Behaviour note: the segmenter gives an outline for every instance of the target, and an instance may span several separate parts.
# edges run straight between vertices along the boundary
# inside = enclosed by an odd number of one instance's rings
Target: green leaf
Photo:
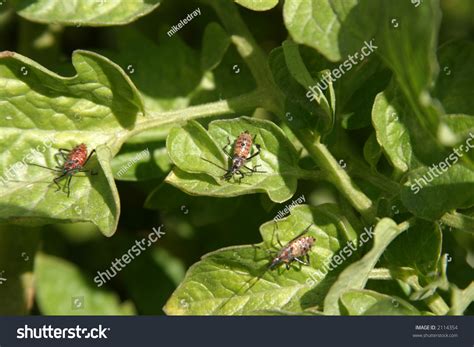
[[[440,13],[438,0],[427,2],[416,8],[409,2],[395,3],[389,0],[379,1],[359,0],[286,0],[284,7],[284,14],[285,24],[296,42],[306,44],[318,50],[332,61],[339,61],[346,58],[348,54],[355,53],[361,49],[365,41],[375,38],[375,45],[381,44],[376,50],[397,75],[399,81],[403,87],[414,87],[414,92],[418,93],[433,82],[437,68],[435,53],[437,32],[440,20]]]
[[[461,162],[458,162],[459,158],[452,152],[443,162],[443,167],[439,166],[438,163],[431,167],[424,167],[411,173],[408,180],[403,186],[401,194],[402,202],[410,212],[421,218],[434,221],[438,219],[447,212],[459,208],[466,208],[474,206],[474,197],[472,193],[474,186],[474,172]]]
[[[334,12],[329,1],[305,0],[286,0],[284,4],[284,10],[283,12],[285,25],[293,39],[299,43],[305,44],[317,49],[331,61],[336,61],[341,59],[341,54],[337,45],[337,39],[341,25]],[[347,6],[353,5],[357,1],[352,1]]]
[[[162,0],[135,0],[131,1],[125,0],[81,0],[80,4],[73,2],[66,2],[59,0],[38,0],[34,1],[26,0],[10,0],[19,15],[31,21],[43,23],[57,23],[65,25],[84,26],[104,26],[121,25],[129,23],[149,13],[158,7]]]
[[[171,169],[171,163],[169,159],[165,145],[163,142],[151,142],[153,143],[133,144],[125,144],[117,156],[113,158],[111,165],[116,180],[131,181],[136,181],[156,179],[162,179],[168,174]]]
[[[141,99],[136,89],[122,70],[107,59],[91,52],[76,51],[71,58],[78,74],[72,77],[61,77],[47,70],[30,60],[15,53],[3,52],[0,56],[0,101],[5,117],[0,119],[0,132],[4,140],[0,146],[2,182],[0,186],[0,219],[17,223],[38,225],[56,222],[87,221],[94,223],[106,236],[114,233],[119,215],[119,202],[110,167],[110,160],[118,150],[125,136],[143,110]],[[59,148],[70,149],[81,143],[86,143],[89,152],[96,148],[96,154],[85,167],[99,172],[96,176],[72,177],[70,197],[50,186],[55,175],[47,170],[25,164],[34,163],[54,168],[56,164],[54,157]]]
[[[474,302],[474,282],[471,282],[469,286],[465,290],[461,290],[454,286],[453,285],[452,292],[452,296],[451,300],[452,304],[450,311],[447,313],[450,315],[462,315],[467,308]]]
[[[341,297],[341,303],[347,311],[348,315],[392,315],[390,316],[399,315],[420,315],[420,312],[410,304],[404,300],[375,292],[370,290],[351,290],[344,293]]]
[[[224,154],[208,133],[204,127],[194,120],[182,127],[172,129],[167,139],[167,149],[171,159],[175,165],[184,170],[193,173],[209,173],[207,167],[212,167],[211,172],[215,172],[217,177],[224,170],[218,171],[219,168],[203,160],[203,158],[210,161],[214,160],[216,164],[224,167],[226,163]]]
[[[401,194],[403,203],[408,210],[423,219],[434,220],[439,218],[445,213],[457,208],[466,208],[473,205],[474,201],[469,193],[474,177],[471,168],[464,162],[459,161],[465,153],[469,154],[469,148],[463,143],[449,153],[438,152],[438,154],[430,153],[432,158],[428,163],[430,167],[422,165],[415,150],[420,147],[421,139],[412,136],[413,132],[409,130],[412,124],[410,108],[403,101],[399,91],[392,86],[376,97],[372,114],[372,118],[378,141],[392,165],[403,172],[410,170]],[[464,135],[472,124],[470,116],[450,115],[445,118],[448,124],[456,134]]]
[[[381,256],[387,247],[404,229],[399,228],[393,220],[385,218],[378,222],[373,232],[374,242],[372,249],[359,260],[353,263],[344,270],[342,272],[326,296],[324,302],[324,314],[333,315],[339,314],[340,310],[338,302],[341,296],[346,292],[352,289],[363,289],[367,282],[370,272],[375,266]],[[367,232],[365,237],[371,236]]]
[[[365,59],[364,55],[368,55],[375,52],[394,73],[394,77],[414,115],[410,128],[412,135],[417,137],[416,151],[420,152],[420,159],[428,160],[442,148],[437,140],[439,125],[442,111],[438,102],[430,97],[429,90],[435,81],[438,71],[438,66],[436,58],[436,44],[441,15],[438,1],[425,2],[415,10],[414,5],[407,1],[398,3],[388,0],[381,1],[359,0],[306,0],[300,1],[290,0],[285,2],[284,15],[287,28],[295,41],[309,45],[317,49],[331,61],[344,61],[338,66],[345,72]],[[377,16],[369,15],[377,12]]]
[[[418,265],[416,269],[410,267],[398,268],[400,269],[394,268],[391,272],[400,285],[408,285],[410,289],[406,295],[410,294],[409,298],[413,301],[424,300],[428,303],[433,300],[433,297],[437,295],[435,291],[439,288],[445,291],[449,289],[449,283],[447,277],[447,267],[448,263],[447,256],[442,257],[438,256],[438,262],[436,265],[435,270],[428,273],[422,270]]]
[[[0,227],[0,279],[0,315],[23,315],[27,314],[31,311],[33,306],[34,286],[34,280],[32,272],[35,259],[35,255],[39,245],[40,235],[40,230],[33,228],[24,228],[16,226],[1,226]]]
[[[374,59],[377,57],[370,57],[366,63],[359,65],[349,72],[335,83],[336,87],[336,91],[339,107],[339,111],[342,115],[342,122],[341,124],[344,129],[358,129],[367,127],[371,125],[371,117],[374,101],[378,93],[382,90],[389,84],[391,77],[391,73],[388,69],[380,68],[380,59]]]
[[[441,254],[442,238],[441,230],[438,224],[419,220],[414,226],[398,237],[391,243],[384,253],[383,258],[388,268],[397,267],[409,267],[415,269],[421,275],[427,275],[436,268]]]
[[[208,24],[205,30],[203,38],[201,57],[201,68],[205,71],[209,70],[213,70],[222,60],[225,54],[231,43],[229,35],[227,33],[218,23],[213,22]]]
[[[192,49],[177,35],[170,38],[166,35],[160,37],[158,41],[152,40],[134,28],[127,27],[114,30],[117,51],[101,51],[101,53],[109,57],[120,65],[128,74],[131,80],[135,83],[143,98],[147,114],[184,108],[190,105],[192,97],[199,90],[203,74],[200,68],[199,55]]]
[[[402,115],[409,111],[405,104],[401,101],[402,97],[399,92],[393,89],[389,89],[378,94],[375,99],[372,111],[372,120],[376,133],[377,142],[379,143],[388,159],[394,167],[402,172],[406,172],[410,169],[419,165],[413,152],[412,143],[408,129],[403,122]]]
[[[282,46],[286,64],[289,72],[297,82],[307,90],[312,86],[317,85],[315,81],[307,69],[300,54],[298,45],[290,41],[285,41]],[[311,94],[305,93],[305,96],[311,95],[321,108],[323,112],[320,113],[323,124],[321,127],[321,133],[327,133],[331,131],[335,121],[335,115],[336,103],[334,90],[332,82],[328,81],[329,95],[328,99],[321,88],[317,87],[316,91],[315,93],[312,89]],[[317,77],[317,82],[321,81],[323,74],[328,72],[324,69]]]
[[[375,169],[382,153],[382,151],[380,145],[378,144],[376,136],[374,132],[369,136],[369,137],[365,143],[363,150],[363,154],[365,159],[370,165],[373,169]]]
[[[470,115],[464,114],[449,114],[444,117],[444,120],[449,127],[459,138],[460,142],[468,138],[470,133],[474,133],[474,117]]]
[[[283,48],[279,47],[271,51],[269,58],[269,64],[276,83],[282,92],[286,97],[285,103],[286,119],[290,122],[291,126],[299,129],[318,128],[318,122],[323,120],[328,117],[324,113],[323,109],[319,106],[317,102],[311,102],[306,95],[307,91],[291,74],[287,64]]]
[[[206,255],[189,269],[184,280],[173,294],[164,308],[166,313],[172,315],[190,314],[194,315],[213,314],[241,314],[246,315],[256,311],[273,310],[281,310],[291,313],[300,313],[307,309],[321,306],[325,294],[334,277],[326,266],[345,240],[347,234],[352,234],[352,228],[336,206],[328,204],[315,207],[300,205],[293,208],[289,217],[279,221],[277,229],[274,222],[268,222],[261,226],[261,234],[264,242],[257,245],[234,246],[221,249]],[[316,242],[309,254],[311,266],[298,266],[293,264],[289,271],[282,267],[272,271],[268,270],[270,258],[266,250],[280,248],[277,244],[275,233],[284,245],[308,227],[312,222],[314,224],[306,234],[316,238]]]
[[[242,6],[251,10],[258,11],[266,11],[271,9],[278,5],[278,0],[234,0],[235,2],[236,3]]]
[[[434,95],[442,102],[443,106],[447,113],[457,113],[474,114],[474,96],[473,92],[474,82],[474,65],[466,63],[474,60],[474,43],[465,41],[457,41],[444,45],[439,49],[438,56],[440,67],[440,73],[437,80]]]
[[[172,174],[167,177],[167,182],[183,190],[192,195],[204,195],[220,197],[226,197],[259,192],[266,192],[272,201],[279,202],[287,201],[296,191],[297,179],[301,172],[297,165],[297,155],[296,151],[281,129],[271,122],[247,117],[241,117],[233,120],[218,120],[210,123],[208,133],[202,126],[195,122],[190,122],[184,127],[172,130],[168,138],[167,146],[170,157],[179,170],[174,169]],[[265,173],[257,173],[244,177],[240,184],[237,178],[226,181],[220,179],[228,165],[221,147],[227,145],[229,139],[232,144],[243,131],[248,131],[252,136],[256,136],[255,144],[261,144],[261,152],[246,166],[260,165],[257,169]],[[203,158],[212,162],[212,164],[202,159]],[[191,172],[198,175],[190,175]]]
[[[75,266],[69,262],[63,259],[43,254],[41,254],[36,258],[35,269],[35,276],[37,291],[36,297],[40,311],[45,315],[134,315],[134,309],[132,303],[120,303],[118,295],[114,293],[100,289],[90,280],[90,277],[83,273]]]

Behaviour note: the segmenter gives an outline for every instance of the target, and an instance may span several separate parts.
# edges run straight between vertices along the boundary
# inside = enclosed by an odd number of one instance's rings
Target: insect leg
[[[309,265],[309,263],[304,261],[297,257],[292,258],[301,264],[305,265]]]
[[[255,173],[266,173],[266,171],[260,171],[256,169],[262,165],[257,164],[259,165],[255,165],[253,168],[247,167],[249,166],[244,165],[245,168],[249,170],[252,174]]]
[[[275,227],[272,235],[271,243],[272,247],[276,248],[273,242],[274,240],[274,236],[276,235],[278,244],[279,244],[282,249],[283,247],[283,245],[281,243],[277,233],[276,233],[276,229],[278,229],[278,225],[277,222],[275,222],[276,228]]]
[[[259,144],[255,144],[256,148],[257,148],[257,152],[256,152],[249,157],[245,159],[248,160],[249,160],[260,154],[261,150],[260,150],[261,148]]]
[[[232,159],[232,155],[227,151],[227,147],[232,144],[231,143],[231,142],[229,137],[227,137],[228,142],[222,149],[225,154],[231,159]]]
[[[242,171],[238,170],[237,173],[241,176],[238,181],[239,185],[241,182],[241,181],[245,176],[245,175]]]
[[[61,187],[58,182],[65,178],[66,177],[68,173],[65,173],[59,176],[54,179],[53,178],[53,182],[57,185],[58,189],[56,191],[62,190],[61,189]]]
[[[278,244],[282,247],[284,247],[281,242],[279,238],[278,233],[276,233],[276,236]]]
[[[97,152],[95,151],[97,150],[93,149],[88,156],[86,160],[83,165],[83,167],[86,165],[93,154]],[[91,169],[89,170],[78,170],[81,172],[90,172],[91,175],[97,175],[98,173],[98,172]]]
[[[61,157],[63,161],[62,163],[65,163],[63,162],[67,161],[67,153],[71,152],[70,151],[70,150],[62,148],[61,147],[58,151],[54,156],[56,161],[58,165],[61,165],[61,163],[58,159],[58,156],[62,156]]]
[[[93,149],[88,156],[86,160],[83,165],[84,166],[85,166],[93,154],[97,152],[95,151],[97,150]]]
[[[72,176],[73,175],[69,176],[66,184],[67,190],[67,195],[69,199],[70,193],[70,185],[72,177]]]

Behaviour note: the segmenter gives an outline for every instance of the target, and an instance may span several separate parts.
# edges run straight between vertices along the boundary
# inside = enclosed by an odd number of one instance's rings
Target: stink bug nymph
[[[87,153],[87,147],[83,142],[70,150],[68,149],[60,148],[55,155],[55,158],[59,165],[54,168],[55,169],[33,163],[29,163],[32,165],[44,168],[58,173],[58,176],[52,180],[58,187],[57,191],[61,190],[61,186],[59,184],[59,180],[68,179],[63,189],[67,188],[67,196],[70,197],[70,183],[73,175],[79,172],[90,172],[91,175],[96,175],[96,172],[84,168],[91,157],[95,152],[95,149],[91,151],[89,155]],[[58,160],[58,156],[62,158],[62,163]]]
[[[230,298],[217,307],[216,312],[223,309],[223,307],[245,287],[247,291],[257,283],[264,275],[267,271],[272,270],[284,263],[287,270],[289,270],[291,264],[295,261],[303,265],[309,265],[310,263],[309,253],[316,240],[314,237],[305,235],[313,224],[310,224],[306,229],[287,243],[286,245],[282,245],[277,235],[277,241],[281,248],[277,251],[271,251],[267,249],[267,252],[273,253],[275,254],[271,261],[256,278],[252,278],[244,283]],[[277,247],[273,243],[273,237],[272,235],[271,247],[276,249]],[[305,257],[307,261],[300,259]],[[253,279],[254,283],[250,284]],[[249,271],[249,275],[253,275]]]
[[[315,242],[315,238],[311,236],[303,236],[309,229],[313,224],[310,224],[304,231],[290,241],[284,246],[281,243],[277,234],[277,240],[281,248],[271,262],[268,269],[273,269],[284,262],[286,269],[290,269],[290,265],[294,260],[304,265],[309,265],[310,261],[309,256],[309,252]],[[302,260],[301,257],[305,257],[306,261]]]
[[[246,163],[253,158],[260,154],[260,145],[255,143],[256,135],[253,138],[247,130],[238,136],[233,147],[233,153],[228,153],[227,148],[232,144],[228,137],[228,142],[222,149],[230,160],[230,167],[226,169],[204,158],[200,158],[216,166],[225,171],[225,173],[222,177],[222,179],[229,180],[236,174],[240,174],[239,183],[245,175],[250,175],[254,173],[266,173],[263,171],[258,171],[257,168],[261,165],[256,165],[252,168],[246,166]],[[254,144],[257,149],[255,153],[251,154],[251,149]],[[247,172],[242,172],[243,167],[249,171]]]

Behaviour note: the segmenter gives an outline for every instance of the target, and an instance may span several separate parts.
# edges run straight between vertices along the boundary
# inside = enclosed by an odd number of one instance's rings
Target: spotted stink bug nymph
[[[276,247],[273,243],[273,235],[271,242],[271,247],[277,250],[271,250],[267,249],[267,252],[274,254],[270,264],[261,269],[261,273],[256,277],[252,277],[241,286],[230,298],[219,305],[216,311],[222,310],[229,301],[240,293],[245,287],[245,292],[251,289],[267,272],[275,269],[282,264],[285,264],[286,269],[289,270],[292,263],[297,262],[303,265],[310,265],[309,253],[316,240],[314,237],[305,235],[314,224],[310,224],[306,229],[291,240],[285,245],[282,244],[279,239],[278,234],[276,234],[278,243],[280,248]],[[249,275],[256,275],[249,272]]]
[[[290,264],[295,261],[303,265],[309,265],[310,262],[309,253],[311,249],[315,242],[315,238],[311,236],[304,236],[313,224],[310,224],[305,230],[290,241],[286,245],[282,245],[279,239],[277,233],[277,241],[281,248],[276,254],[269,265],[269,269],[273,269],[277,267],[284,262],[286,269],[290,269]],[[305,257],[306,261],[301,258]]]
[[[238,135],[233,147],[233,152],[229,153],[227,149],[232,143],[228,137],[228,142],[222,149],[228,157],[230,161],[229,168],[227,169],[216,164],[204,158],[200,158],[216,166],[225,171],[225,173],[222,177],[222,179],[229,181],[234,175],[239,174],[239,184],[246,175],[250,175],[254,173],[266,173],[263,171],[258,171],[257,168],[261,165],[256,165],[251,168],[246,165],[248,161],[260,154],[260,145],[255,143],[256,135],[253,138],[247,130]],[[257,150],[252,155],[251,152],[254,144]],[[249,170],[244,173],[243,169]]]
[[[55,155],[55,158],[58,164],[54,169],[39,164],[31,163],[29,165],[41,167],[58,173],[57,177],[52,180],[58,188],[57,191],[61,190],[59,183],[62,179],[67,179],[67,181],[63,188],[67,191],[67,196],[70,197],[70,183],[73,175],[77,174],[79,172],[88,172],[92,175],[98,174],[95,172],[84,167],[95,152],[95,149],[91,151],[88,156],[87,147],[83,142],[72,149],[68,149],[60,148]]]

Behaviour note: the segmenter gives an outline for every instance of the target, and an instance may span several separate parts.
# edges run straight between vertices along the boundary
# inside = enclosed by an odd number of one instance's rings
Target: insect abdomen
[[[87,149],[86,145],[82,143],[73,148],[69,154],[68,155],[67,160],[64,164],[64,168],[69,171],[69,170],[73,170],[78,168],[82,168],[85,163],[87,159]]]
[[[293,262],[297,258],[307,255],[316,240],[310,236],[303,236],[293,241],[281,249],[278,254],[276,258],[274,258],[270,266],[270,269],[275,268],[278,264],[282,263],[289,264]]]
[[[236,156],[242,158],[247,158],[250,152],[250,150],[252,146],[252,136],[247,132],[249,131],[244,131],[246,132],[241,133],[237,139],[234,148],[234,156]]]
[[[311,249],[311,248],[315,241],[313,237],[309,236],[304,236],[300,238],[295,240],[289,245],[292,249],[291,254],[293,258],[303,256],[307,254]]]

